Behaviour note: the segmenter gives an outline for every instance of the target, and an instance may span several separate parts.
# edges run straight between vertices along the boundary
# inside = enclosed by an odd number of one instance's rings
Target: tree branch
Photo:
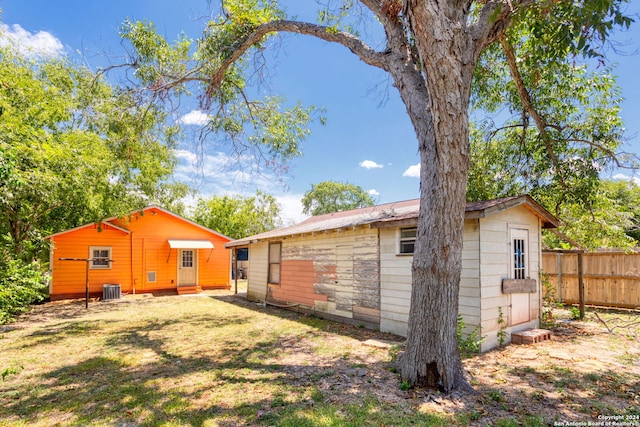
[[[236,49],[232,52],[230,56],[224,60],[210,79],[210,84],[215,87],[219,87],[227,70],[245,53],[253,46],[261,41],[267,35],[271,33],[286,32],[312,36],[329,42],[341,44],[347,48],[364,62],[368,64],[386,70],[387,66],[384,55],[371,48],[358,38],[346,32],[338,31],[328,27],[320,25],[297,21],[282,20],[265,23],[258,26],[238,44]]]
[[[535,3],[536,0],[487,0],[480,12],[477,22],[473,25],[472,32],[472,36],[475,43],[475,56],[476,58],[490,45],[499,39],[499,37],[505,33],[506,28],[510,25],[511,19],[519,10],[525,9]]]
[[[555,167],[559,170],[561,166],[557,156],[551,144],[547,130],[548,124],[545,118],[538,113],[534,106],[530,95],[526,87],[518,68],[515,54],[504,33],[501,33],[498,38],[505,54],[512,78],[516,86],[520,98],[526,111],[533,119],[544,144],[548,155]],[[559,174],[560,182],[565,185],[562,177]]]

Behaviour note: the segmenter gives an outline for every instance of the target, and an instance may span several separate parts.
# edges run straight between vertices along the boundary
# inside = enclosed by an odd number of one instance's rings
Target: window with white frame
[[[401,228],[399,235],[399,254],[413,254],[414,252],[416,236],[417,236],[417,227],[413,227],[409,228]]]
[[[528,266],[529,259],[528,258],[528,231],[524,229],[511,229],[511,259],[512,275],[513,279],[525,279],[529,277]]]
[[[281,249],[282,245],[280,241],[275,243],[269,243],[269,273],[268,282],[272,284],[280,284],[281,262]]]
[[[111,254],[112,250],[111,247],[90,247],[90,251],[89,255],[90,261],[90,269],[111,269]]]

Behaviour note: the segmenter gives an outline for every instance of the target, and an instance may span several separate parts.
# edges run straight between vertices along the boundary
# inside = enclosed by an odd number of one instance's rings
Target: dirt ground
[[[555,323],[550,340],[528,345],[511,344],[464,360],[469,380],[478,393],[445,395],[427,390],[401,391],[397,375],[389,375],[390,364],[380,363],[380,354],[369,350],[367,345],[348,347],[349,357],[342,360],[325,361],[326,372],[320,375],[319,386],[334,403],[357,403],[364,390],[375,395],[382,402],[394,405],[406,405],[407,410],[441,414],[448,417],[454,425],[486,426],[513,425],[607,425],[605,420],[618,420],[616,425],[640,427],[640,314],[634,313],[601,315],[613,333],[592,314],[584,321],[561,319]],[[300,360],[304,358],[305,343],[297,342],[295,346],[282,343],[290,355],[281,361],[296,360],[291,366],[300,366]],[[356,338],[362,343],[370,339],[394,339],[382,334],[360,329]],[[295,377],[307,378],[310,372],[294,372]],[[335,336],[335,345],[346,345],[341,337]],[[360,360],[360,364],[353,365],[353,360]],[[569,312],[559,313],[569,317]],[[323,361],[315,361],[322,367]]]
[[[463,360],[469,380],[477,393],[445,395],[427,390],[400,390],[397,375],[393,375],[393,363],[380,363],[381,354],[362,344],[371,339],[392,340],[402,338],[363,329],[351,329],[342,333],[351,335],[360,345],[348,345],[339,334],[325,339],[333,340],[333,345],[345,347],[348,357],[323,361],[314,356],[314,366],[325,367],[325,371],[292,372],[293,376],[305,381],[311,375],[319,376],[318,385],[334,403],[357,403],[364,390],[377,396],[380,401],[395,405],[405,405],[408,411],[416,410],[445,415],[456,425],[605,425],[606,420],[615,419],[621,425],[640,427],[640,312],[603,312],[598,316],[588,313],[584,321],[570,320],[570,311],[560,309],[555,312],[557,319],[551,327],[551,339],[534,344],[521,345],[512,344]],[[294,343],[282,343],[288,355],[279,360],[286,366],[288,361],[295,360],[290,366],[304,365],[306,343],[298,341]]]

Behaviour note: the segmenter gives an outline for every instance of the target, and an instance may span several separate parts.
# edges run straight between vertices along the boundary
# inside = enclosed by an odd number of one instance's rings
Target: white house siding
[[[412,264],[413,257],[409,255],[398,255],[399,228],[380,228],[380,279],[381,313],[380,330],[384,332],[390,332],[406,337],[411,294]]]
[[[380,228],[380,278],[381,312],[380,331],[406,336],[409,314],[412,275],[411,268],[413,257],[409,255],[398,255],[399,228]],[[472,331],[475,327],[480,325],[479,278],[478,247],[479,243],[478,220],[466,220],[465,222],[461,280],[460,284],[459,311],[466,325],[466,332]]]
[[[498,346],[498,333],[502,327],[506,335],[506,341],[510,341],[510,333],[529,328],[538,326],[538,317],[540,309],[539,277],[540,257],[540,236],[539,231],[540,219],[524,207],[519,206],[511,209],[493,214],[488,217],[479,219],[480,230],[479,237],[480,272],[481,288],[481,334],[486,338],[482,346],[482,351]],[[502,279],[512,278],[511,267],[511,246],[509,232],[511,228],[525,229],[529,231],[528,235],[529,247],[529,273],[538,283],[538,290],[534,293],[528,294],[530,311],[530,321],[512,326],[510,316],[513,295],[502,293]],[[502,310],[502,319],[505,323],[499,325],[499,314]]]
[[[263,301],[266,293],[266,286],[268,274],[268,242],[260,242],[249,247],[249,263],[247,291],[247,299],[251,301]]]
[[[465,328],[464,332],[469,333],[481,325],[481,306],[480,301],[481,293],[480,289],[479,248],[479,223],[477,219],[467,219],[464,225],[464,237],[462,259],[462,268],[460,284],[459,305],[459,313],[462,317],[465,324]]]

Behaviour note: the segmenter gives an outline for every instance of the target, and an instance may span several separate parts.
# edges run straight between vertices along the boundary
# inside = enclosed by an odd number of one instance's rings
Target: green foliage
[[[547,0],[534,3],[532,7],[525,8],[522,13],[522,22],[526,23],[529,36],[534,39],[540,52],[544,52],[545,56],[554,59],[559,58],[563,59],[570,55],[580,55],[586,57],[603,57],[602,47],[613,31],[617,28],[629,28],[634,19],[624,14],[627,0],[597,0],[578,2],[560,2],[552,0]]]
[[[507,337],[507,333],[506,328],[507,328],[507,324],[504,318],[502,307],[498,307],[498,320],[497,318],[498,328],[499,328],[497,334],[498,342],[499,346],[503,346],[506,342]]]
[[[182,34],[173,46],[156,32],[155,24],[146,21],[138,22],[125,20],[121,27],[121,34],[131,42],[138,55],[137,59],[136,77],[144,84],[152,88],[163,84],[162,80],[158,78],[158,70],[162,69],[167,74],[179,79],[187,70],[186,60],[188,60],[192,41]],[[179,93],[185,86],[179,85],[173,88]]]
[[[51,233],[133,210],[153,202],[168,201],[185,194],[185,186],[169,182],[175,163],[173,151],[176,129],[164,125],[166,114],[161,108],[139,105],[135,94],[110,85],[88,70],[61,59],[43,58],[35,61],[19,56],[8,46],[0,49],[0,128],[0,190],[0,235],[10,237],[3,244],[17,257],[24,260],[44,257],[48,248],[42,237]]]
[[[541,328],[545,329],[552,328],[555,324],[553,313],[554,308],[558,307],[559,304],[556,298],[556,289],[549,279],[549,275],[541,271],[540,272],[543,296],[542,294],[542,303]]]
[[[15,375],[19,373],[20,371],[24,369],[22,366],[19,367],[12,365],[0,371],[0,376],[2,379],[2,381],[6,381],[4,380],[11,375]]]
[[[274,197],[258,190],[255,196],[248,197],[236,196],[218,196],[207,199],[198,199],[192,218],[196,222],[200,223],[229,237],[236,239],[268,231],[282,225],[280,219],[280,207]]]
[[[121,37],[130,44],[132,57],[131,65],[135,70],[134,75],[145,89],[146,98],[142,100],[148,105],[154,105],[196,92],[199,93],[200,110],[210,118],[198,134],[201,143],[225,145],[221,150],[245,157],[252,155],[258,165],[272,169],[278,172],[285,171],[287,162],[301,154],[300,144],[309,134],[308,124],[322,113],[313,106],[305,107],[298,103],[290,103],[277,96],[261,97],[248,90],[247,68],[261,62],[262,58],[256,55],[255,61],[248,61],[252,54],[257,54],[265,47],[271,33],[253,41],[251,49],[238,56],[234,56],[247,39],[259,25],[286,17],[274,0],[232,0],[223,2],[221,13],[207,24],[202,36],[194,43],[182,36],[172,44],[158,34],[153,23],[125,21],[121,29]],[[221,72],[220,67],[229,61],[233,63]]]
[[[480,352],[481,346],[485,339],[486,338],[479,335],[481,330],[480,326],[476,327],[468,334],[464,332],[466,325],[461,315],[459,314],[457,324],[457,337],[458,347],[461,357],[465,358],[470,357]]]
[[[574,320],[578,320],[581,319],[580,311],[577,307],[573,306],[571,306],[570,309],[571,318]]]
[[[359,186],[353,184],[330,181],[326,181],[318,184],[312,185],[310,190],[305,193],[302,200],[304,214],[319,215],[370,206],[374,206],[375,202],[372,197]]]
[[[640,246],[640,186],[632,181],[602,181],[600,188],[601,192],[605,198],[614,202],[613,209],[620,215],[624,215],[628,220],[619,224],[631,239],[631,245],[636,246]]]
[[[589,205],[576,201],[564,203],[556,208],[556,214],[564,220],[560,229],[563,234],[578,242],[587,249],[606,248],[630,249],[638,245],[637,232],[640,221],[640,210],[637,205],[640,200],[640,189],[636,184],[626,181],[599,181]],[[545,233],[544,242],[546,246],[555,248],[570,249],[573,245],[554,234]],[[539,197],[542,203],[547,205],[555,199],[541,195]]]
[[[606,196],[601,187],[601,172],[621,164],[635,166],[634,160],[618,155],[623,139],[623,124],[619,116],[620,103],[622,98],[611,69],[606,67],[595,68],[593,62],[579,63],[574,56],[580,47],[586,56],[597,55],[596,47],[579,41],[585,37],[606,37],[613,24],[626,26],[630,21],[619,14],[620,1],[585,2],[580,8],[571,2],[541,2],[522,15],[508,30],[506,42],[511,48],[516,58],[516,68],[530,100],[529,106],[523,101],[502,45],[496,43],[483,53],[475,69],[472,103],[477,118],[481,112],[499,112],[500,123],[489,119],[478,120],[471,128],[472,154],[467,199],[477,200],[529,193],[563,221],[560,231],[585,247],[628,247],[634,243],[624,233],[630,227],[627,209],[617,209],[618,202]],[[544,243],[551,247],[565,247],[571,244],[549,234]]]
[[[47,293],[47,286],[44,279],[42,266],[37,262],[26,263],[20,260],[11,259],[6,255],[0,254],[0,287],[0,324],[6,323],[12,319],[17,315],[27,310],[30,304],[43,301]]]

